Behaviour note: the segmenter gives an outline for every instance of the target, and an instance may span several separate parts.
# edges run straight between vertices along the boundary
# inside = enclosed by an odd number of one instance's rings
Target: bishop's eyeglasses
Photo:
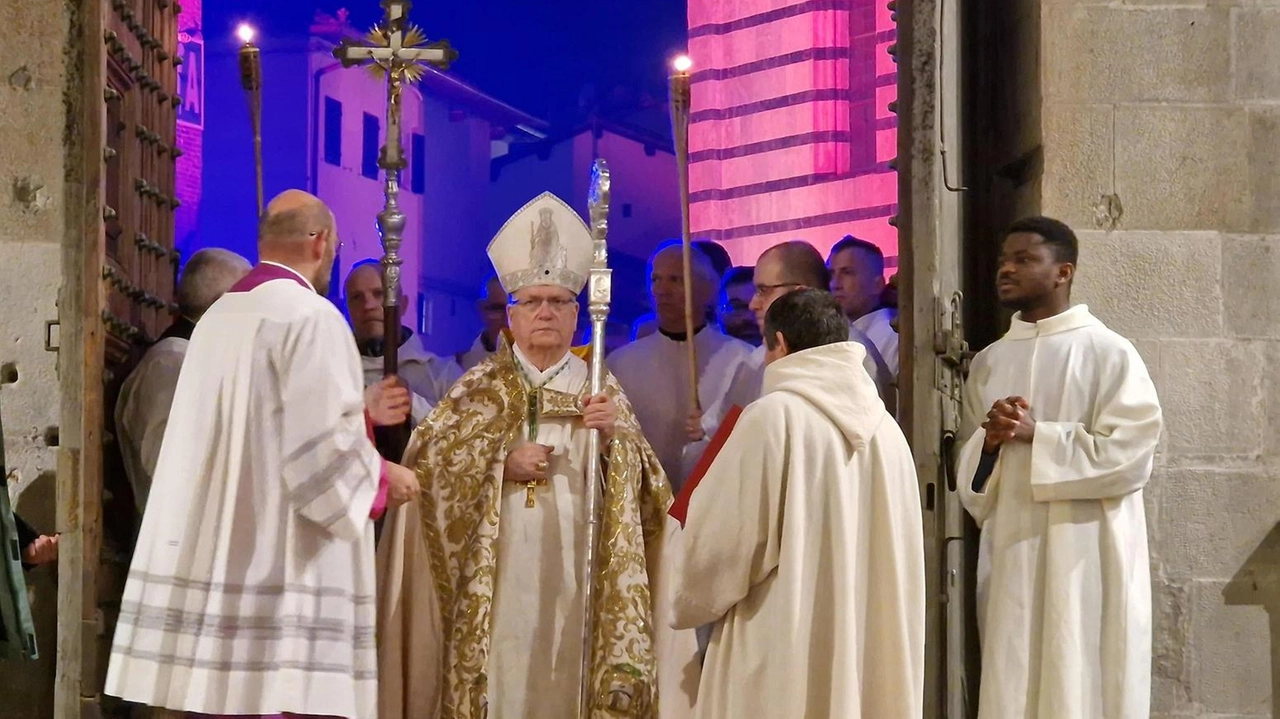
[[[577,304],[577,298],[566,299],[559,297],[550,297],[546,298],[531,298],[522,300],[513,298],[509,301],[511,305],[531,313],[535,313],[545,304],[558,314]]]

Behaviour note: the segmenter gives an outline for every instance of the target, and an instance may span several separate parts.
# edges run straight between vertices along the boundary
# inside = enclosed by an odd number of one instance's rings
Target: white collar
[[[562,369],[572,358],[572,352],[566,351],[563,357],[544,371],[539,371],[527,358],[518,345],[512,342],[513,353],[518,363],[522,365],[527,379],[536,386],[540,386],[554,375],[559,373]]]

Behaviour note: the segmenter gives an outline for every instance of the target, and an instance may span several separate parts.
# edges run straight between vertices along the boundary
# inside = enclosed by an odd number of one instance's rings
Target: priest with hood
[[[698,718],[919,719],[923,711],[925,590],[921,502],[910,448],[867,373],[858,371],[865,349],[849,339],[849,325],[838,302],[826,291],[801,288],[773,300],[764,320],[767,361],[762,398],[725,421],[671,511],[685,525],[679,540],[687,553],[674,585],[675,626],[691,628],[714,622],[695,710]]]
[[[1016,222],[1006,233],[998,269],[997,294],[1003,305],[1017,311],[1005,336],[975,356],[965,385],[963,430],[968,438],[958,461],[960,499],[981,528],[978,564],[978,615],[982,652],[981,719],[1024,717],[1129,719],[1149,715],[1152,637],[1151,587],[1143,490],[1150,477],[1163,422],[1159,400],[1142,358],[1130,342],[1106,327],[1085,305],[1071,305],[1070,292],[1078,256],[1077,238],[1067,225],[1046,217],[1031,217]]]
[[[608,358],[608,366],[630,398],[646,438],[650,442],[677,491],[683,480],[683,453],[689,441],[689,424],[693,407],[690,389],[682,246],[677,242],[662,244],[649,261],[650,294],[658,318],[658,332],[621,347]],[[737,375],[754,369],[750,364],[754,348],[706,323],[703,309],[713,303],[719,279],[710,259],[697,248],[690,252],[695,316],[694,344],[697,362],[697,396],[701,412],[694,413],[693,421],[699,422],[704,433],[714,432],[728,409],[726,398]]]
[[[589,364],[570,347],[580,310],[578,299],[592,265],[592,236],[583,220],[561,200],[546,192],[518,211],[492,240],[487,252],[509,298],[510,339],[504,338],[495,353],[464,374],[415,432],[405,459],[418,472],[422,499],[390,514],[379,549],[380,719],[577,716],[582,659],[581,636],[584,614],[581,567],[586,531],[585,500],[588,463],[602,463],[603,499],[595,593],[595,636],[590,661],[594,717],[687,717],[697,682],[694,633],[672,631],[664,549],[677,528],[667,513],[672,497],[663,469],[643,435],[629,401],[611,375],[602,394],[588,396]],[[601,456],[586,456],[590,429],[601,432]]]

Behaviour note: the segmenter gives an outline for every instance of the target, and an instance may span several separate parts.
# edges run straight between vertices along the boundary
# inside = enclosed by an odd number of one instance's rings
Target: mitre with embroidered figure
[[[550,192],[545,192],[532,200],[510,217],[489,244],[487,253],[503,288],[509,295],[527,287],[542,285],[558,286],[579,295],[585,285],[592,265],[593,251],[592,236],[584,220],[565,202]]]

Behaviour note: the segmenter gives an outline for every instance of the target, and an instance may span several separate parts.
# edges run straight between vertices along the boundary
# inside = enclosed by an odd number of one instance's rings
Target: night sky
[[[447,37],[460,54],[452,72],[481,90],[534,115],[560,124],[577,120],[579,101],[585,87],[593,84],[599,96],[606,96],[619,86],[665,99],[666,60],[684,49],[686,26],[686,0],[422,0],[413,4],[409,17],[433,40]],[[258,25],[265,50],[272,35],[297,35],[306,32],[316,9],[331,13],[345,6],[355,27],[366,30],[382,15],[379,0],[205,0],[203,24],[206,40],[225,33],[229,37],[237,23],[245,19]]]

